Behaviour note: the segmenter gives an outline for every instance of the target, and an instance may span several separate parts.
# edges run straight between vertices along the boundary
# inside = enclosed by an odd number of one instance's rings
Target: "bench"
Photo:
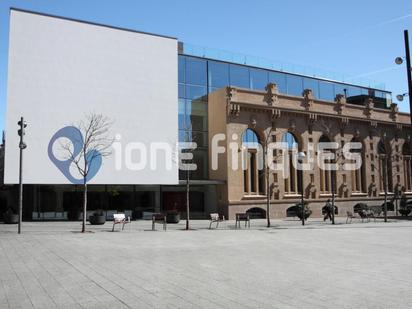
[[[248,213],[237,213],[236,216],[236,223],[235,225],[236,229],[238,226],[240,229],[240,222],[243,221],[245,222],[245,228],[247,225],[250,229],[250,217]]]
[[[121,230],[125,230],[124,229],[125,224],[127,224],[131,222],[129,217],[126,218],[126,217],[124,213],[116,213],[118,214],[113,214],[113,223],[112,232],[114,232],[115,225],[118,224],[122,224],[122,226]]]
[[[363,210],[360,210],[358,213],[362,221],[362,223],[363,223],[365,219],[367,223],[368,222],[370,221],[370,217],[369,219],[367,212]]]
[[[161,213],[154,213],[152,216],[152,229],[154,232],[155,228],[155,223],[159,223],[163,224],[163,230],[167,231],[166,230],[167,228],[167,224],[166,215]]]
[[[218,213],[211,213],[210,216],[210,220],[209,229],[211,229],[212,224],[215,223],[216,223],[216,228],[218,228],[220,222],[225,221],[225,217],[224,216],[220,217]]]
[[[356,216],[354,216],[354,214],[350,211],[345,212],[347,213],[346,224],[347,224],[349,220],[349,223],[351,223],[353,218],[356,218]]]

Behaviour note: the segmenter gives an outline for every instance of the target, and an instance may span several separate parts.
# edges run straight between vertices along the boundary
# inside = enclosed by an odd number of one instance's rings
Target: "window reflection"
[[[283,73],[274,72],[270,72],[269,75],[269,82],[276,84],[279,91],[279,92],[283,93],[287,93],[286,80],[286,75]]]
[[[178,59],[178,82],[180,83],[184,83],[185,81],[185,60],[186,58],[182,56],[179,56]]]
[[[249,69],[246,67],[238,65],[235,65],[231,64],[230,67],[230,85],[244,88],[248,88],[250,87],[249,82]]]
[[[335,97],[334,84],[330,82],[320,81],[319,84],[319,97],[321,100],[334,101]]]
[[[264,70],[260,69],[250,69],[250,85],[251,89],[262,90],[264,90],[268,83],[268,72]]]
[[[201,59],[189,58],[187,58],[186,61],[185,75],[186,79],[186,83],[190,84],[199,85],[206,85],[207,80],[206,61]]]
[[[309,78],[304,78],[303,81],[303,88],[306,89],[311,89],[312,91],[312,93],[315,98],[319,98],[319,81],[315,79]]]
[[[218,88],[225,87],[229,85],[229,64],[212,61],[209,61],[208,66],[208,72],[209,86],[211,87]]]
[[[287,93],[291,95],[298,96],[302,96],[303,90],[303,78],[295,75],[289,75],[288,73],[287,78]]]
[[[187,85],[186,88],[186,98],[189,99],[200,99],[204,98],[205,99],[206,94],[207,96],[207,91],[206,86]]]

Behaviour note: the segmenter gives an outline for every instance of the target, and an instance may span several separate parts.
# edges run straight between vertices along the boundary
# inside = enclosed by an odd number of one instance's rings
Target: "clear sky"
[[[335,1],[329,0],[307,1],[285,0],[281,1],[269,0],[240,1],[212,0],[204,1],[186,0],[166,1],[152,0],[148,1],[130,0],[0,0],[0,130],[4,128],[7,76],[9,7],[14,7],[122,27],[177,37],[181,41],[192,44],[232,51],[291,63],[304,65],[340,73],[344,75],[367,79],[385,84],[387,90],[393,91],[393,98],[396,103],[396,94],[407,92],[406,70],[404,65],[398,66],[394,63],[395,56],[404,56],[403,30],[407,29],[412,33],[412,0],[379,1],[375,0],[357,0]],[[409,111],[407,99],[399,104],[401,111]]]

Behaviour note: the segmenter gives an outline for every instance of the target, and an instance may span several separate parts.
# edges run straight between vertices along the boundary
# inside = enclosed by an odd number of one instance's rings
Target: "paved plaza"
[[[146,221],[132,222],[121,232],[111,232],[110,222],[98,227],[88,225],[89,233],[79,234],[80,222],[24,222],[22,235],[16,235],[17,226],[0,224],[0,308],[333,308],[412,308],[412,221],[400,221],[345,224],[342,218],[335,227],[318,219],[311,219],[305,227],[301,227],[298,220],[273,220],[273,228],[267,229],[264,220],[253,220],[251,229],[234,230],[234,222],[226,222],[217,230],[208,230],[208,221],[192,221],[193,231],[184,231],[184,221],[177,225],[169,225],[165,233],[159,225],[156,231],[151,231],[151,223]]]

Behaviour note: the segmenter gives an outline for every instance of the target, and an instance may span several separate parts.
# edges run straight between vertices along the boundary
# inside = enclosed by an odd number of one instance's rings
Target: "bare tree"
[[[270,129],[265,138],[263,153],[264,153],[264,168],[266,169],[265,173],[266,195],[266,211],[267,227],[271,227],[270,216],[270,207],[271,203],[270,202],[271,196],[270,175],[270,164],[273,162],[268,162],[268,151],[269,143],[271,142],[270,139],[272,136],[272,132],[274,131],[274,127],[273,124],[270,128]]]
[[[112,123],[110,119],[100,114],[90,113],[75,126],[79,131],[82,141],[78,141],[82,146],[80,152],[74,154],[73,144],[71,141],[60,145],[66,153],[69,160],[70,159],[75,166],[82,178],[83,192],[83,209],[82,232],[83,234],[85,232],[87,209],[87,197],[88,189],[87,184],[92,167],[96,160],[100,160],[104,157],[110,156],[111,152],[110,148],[114,140],[110,137],[109,133]]]

